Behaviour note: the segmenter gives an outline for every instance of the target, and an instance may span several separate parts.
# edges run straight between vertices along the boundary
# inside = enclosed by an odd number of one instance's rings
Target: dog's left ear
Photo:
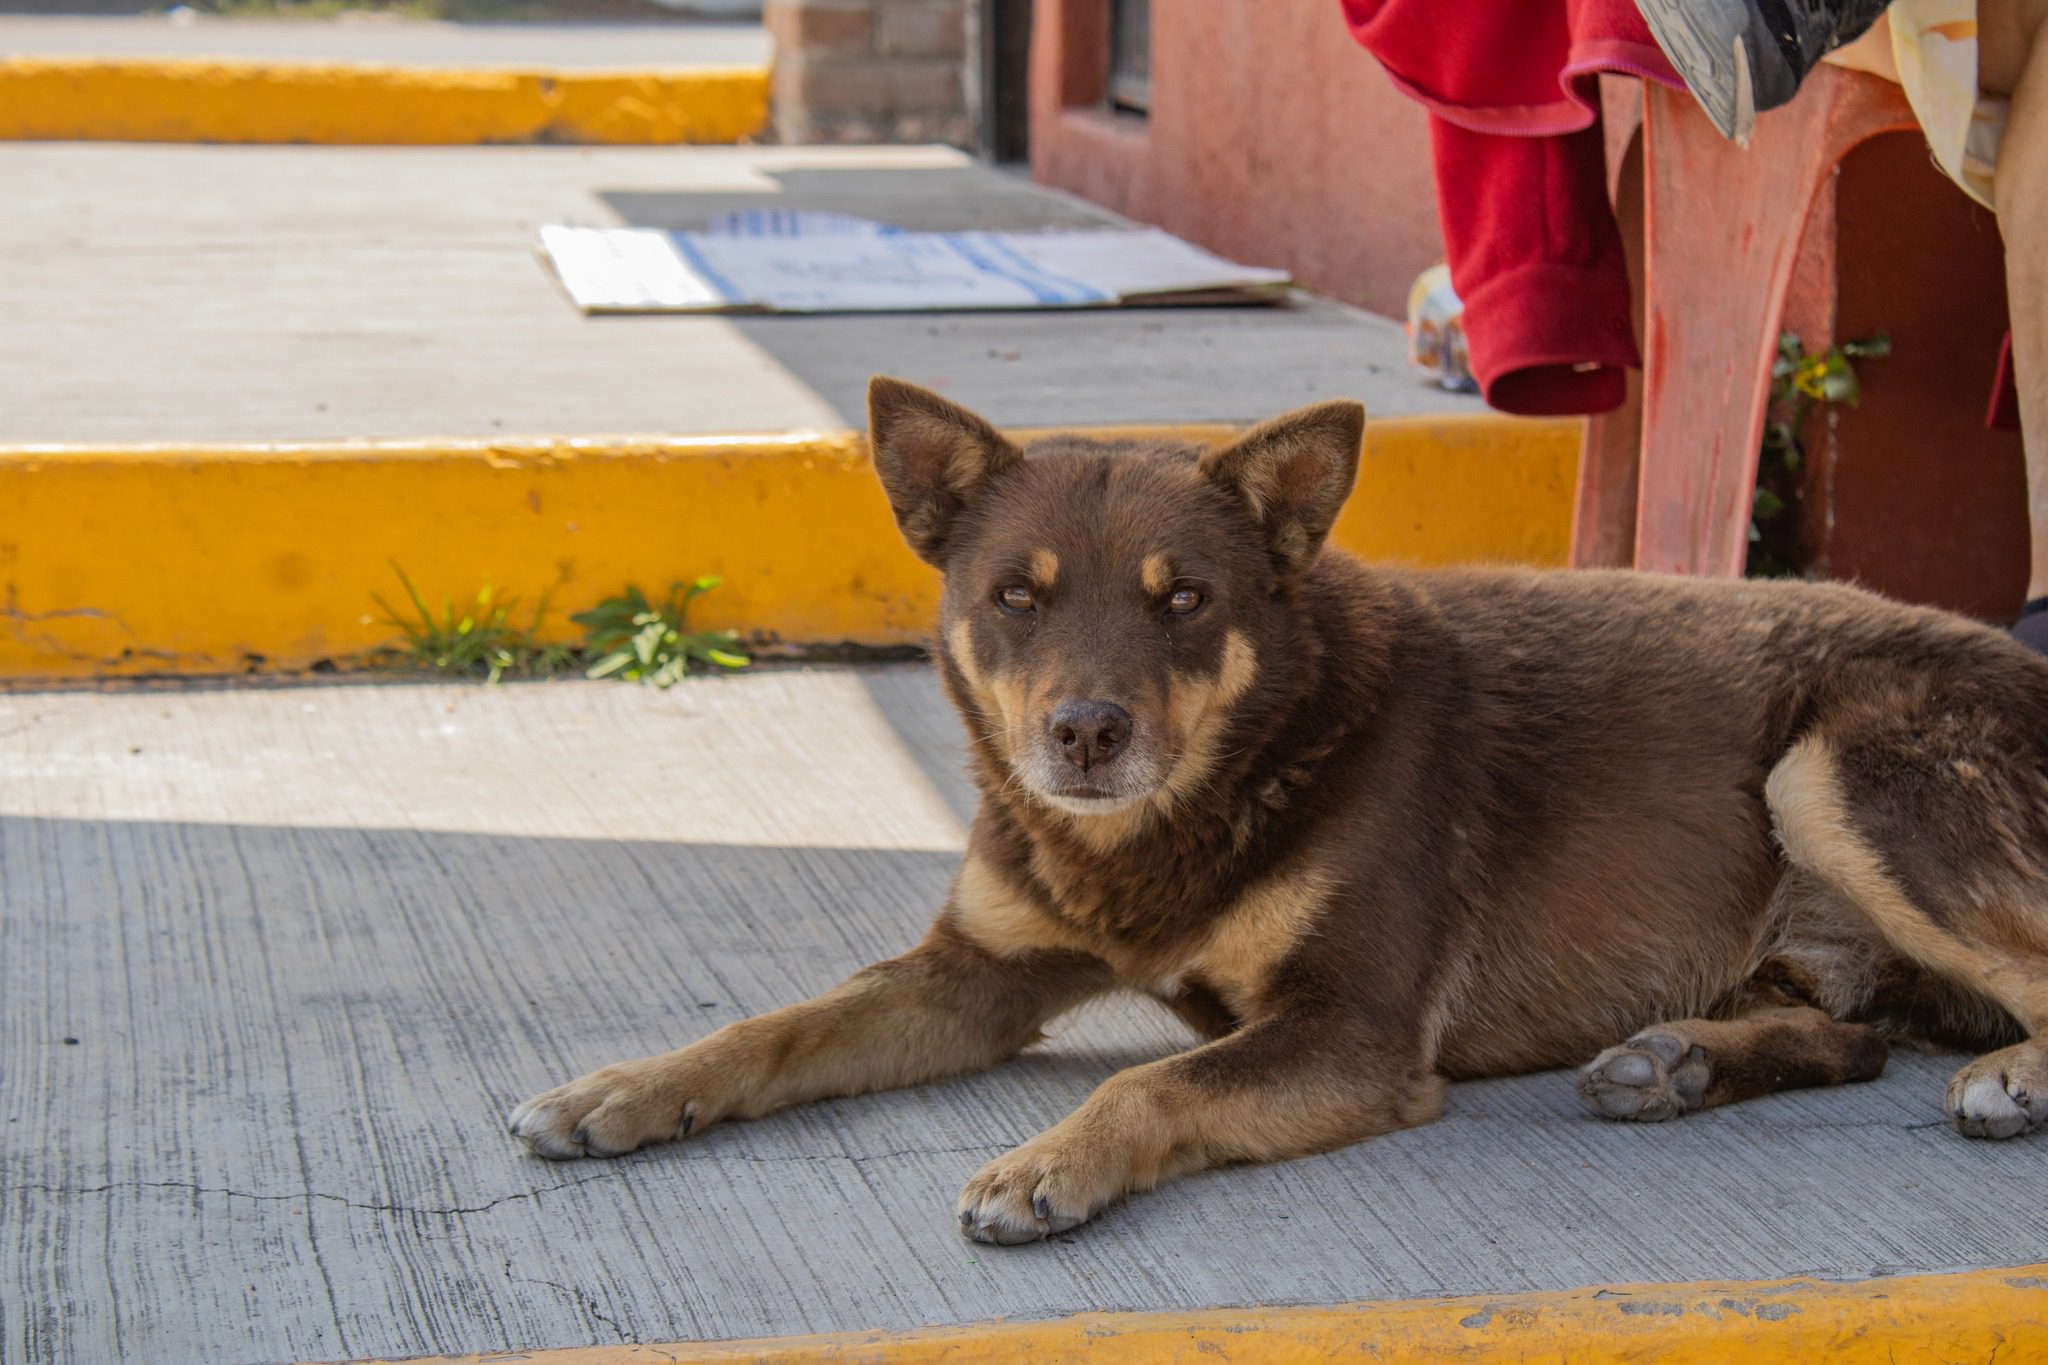
[[[1298,573],[1314,559],[1353,486],[1360,457],[1365,421],[1364,405],[1353,401],[1330,401],[1305,407],[1265,422],[1231,444],[1212,449],[1199,463],[1204,475],[1237,493],[1265,532],[1269,546],[1284,574]]]
[[[872,377],[868,390],[870,444],[875,464],[903,536],[918,556],[943,570],[952,525],[959,512],[995,477],[1022,461],[1022,452],[983,418],[919,386],[885,376]]]

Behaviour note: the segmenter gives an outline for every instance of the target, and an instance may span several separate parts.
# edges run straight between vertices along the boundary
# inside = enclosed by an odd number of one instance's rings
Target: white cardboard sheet
[[[1290,279],[1284,271],[1234,265],[1158,229],[1094,229],[1036,232],[910,232],[846,215],[760,211],[731,215],[704,232],[550,226],[541,229],[543,250],[574,302],[585,312],[874,312],[1111,307],[1129,303],[1266,302],[1284,295]]]

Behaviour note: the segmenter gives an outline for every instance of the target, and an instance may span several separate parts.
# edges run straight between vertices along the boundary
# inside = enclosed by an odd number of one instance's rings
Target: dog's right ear
[[[873,459],[901,532],[915,554],[942,569],[954,520],[991,480],[1020,462],[1023,454],[984,419],[926,389],[888,376],[875,376],[868,386],[869,436]]]

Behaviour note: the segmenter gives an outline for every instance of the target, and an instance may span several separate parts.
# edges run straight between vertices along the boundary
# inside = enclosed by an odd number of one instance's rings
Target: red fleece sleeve
[[[1431,127],[1440,218],[1453,282],[1466,308],[1463,323],[1473,369],[1491,406],[1527,416],[1600,412],[1619,405],[1625,393],[1625,368],[1641,365],[1632,327],[1628,277],[1619,232],[1607,203],[1603,138],[1598,124],[1568,135],[1528,138],[1473,132],[1432,116]]]
[[[1676,76],[1655,46],[1632,0],[1340,0],[1352,35],[1378,57],[1397,86],[1430,109],[1439,213],[1453,282],[1465,305],[1464,326],[1472,366],[1490,405],[1532,416],[1596,412],[1618,406],[1625,394],[1625,368],[1638,365],[1624,255],[1608,199],[1595,74],[1612,70],[1675,84]]]

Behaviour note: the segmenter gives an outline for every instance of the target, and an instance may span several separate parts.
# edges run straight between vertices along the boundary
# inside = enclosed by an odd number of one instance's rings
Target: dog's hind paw
[[[1584,1102],[1597,1114],[1612,1119],[1652,1122],[1668,1120],[1700,1107],[1708,1084],[1709,1064],[1703,1049],[1670,1032],[1651,1029],[1603,1052],[1581,1071],[1577,1088]]]
[[[1958,1129],[1963,1135],[1996,1140],[2020,1136],[2048,1122],[2048,1052],[2032,1041],[1972,1060],[1957,1072],[1948,1087],[1947,1106]]]

